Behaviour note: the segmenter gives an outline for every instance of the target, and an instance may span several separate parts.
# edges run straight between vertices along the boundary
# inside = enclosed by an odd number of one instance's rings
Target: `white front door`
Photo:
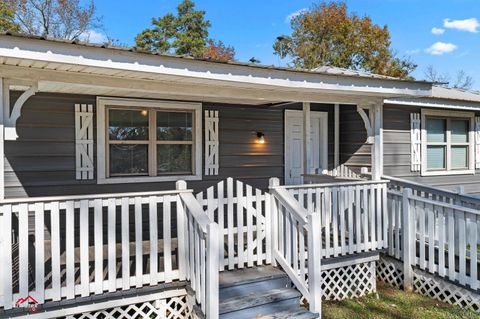
[[[285,184],[301,184],[303,181],[302,174],[304,174],[303,161],[304,156],[303,129],[303,112],[294,110],[286,110],[285,115]],[[311,144],[312,148],[309,153],[308,166],[308,172],[313,173],[317,170],[326,169],[328,158],[328,127],[328,113],[324,112],[317,112],[311,111]]]

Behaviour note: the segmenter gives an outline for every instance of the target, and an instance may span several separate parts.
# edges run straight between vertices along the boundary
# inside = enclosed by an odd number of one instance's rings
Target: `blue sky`
[[[453,77],[458,70],[464,70],[475,79],[474,88],[480,90],[480,13],[480,0],[347,0],[348,9],[360,15],[369,15],[376,24],[388,24],[392,38],[392,46],[400,56],[409,56],[419,66],[413,75],[419,79],[423,78],[426,67],[430,64],[441,73],[448,73]],[[221,40],[235,47],[237,60],[246,61],[253,57],[259,59],[263,64],[284,65],[288,61],[282,61],[273,54],[272,44],[277,36],[292,32],[286,16],[305,8],[310,7],[313,1],[298,0],[292,1],[268,0],[217,1],[209,0],[195,0],[197,8],[207,11],[207,17],[211,22],[210,37]],[[105,30],[112,37],[127,45],[133,45],[134,36],[149,25],[152,17],[157,17],[169,12],[174,12],[180,0],[96,0],[98,12],[103,18]],[[432,32],[432,28],[437,28],[436,33]]]

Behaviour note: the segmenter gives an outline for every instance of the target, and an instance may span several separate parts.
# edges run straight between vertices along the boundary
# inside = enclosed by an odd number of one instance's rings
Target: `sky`
[[[350,12],[370,16],[375,24],[388,25],[391,35],[392,47],[400,57],[410,57],[418,66],[412,76],[423,80],[426,68],[430,65],[441,74],[449,74],[453,79],[459,70],[463,70],[474,79],[474,89],[480,90],[480,0],[346,0]],[[280,60],[273,52],[272,46],[277,36],[291,33],[289,18],[297,12],[310,7],[315,0],[249,0],[233,1],[195,0],[197,9],[206,11],[206,18],[211,21],[210,37],[235,47],[236,59],[244,62],[253,57],[261,61],[261,64],[287,66],[288,60]],[[103,17],[104,30],[100,33],[105,33],[123,45],[133,46],[135,35],[151,24],[151,17],[159,17],[170,12],[176,13],[176,7],[181,0],[96,0],[98,14]],[[92,31],[90,41],[100,41],[103,36]]]

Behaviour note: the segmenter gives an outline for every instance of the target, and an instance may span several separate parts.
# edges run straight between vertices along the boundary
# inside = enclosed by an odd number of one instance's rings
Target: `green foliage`
[[[20,31],[20,27],[15,21],[15,12],[12,8],[11,6],[4,2],[0,2],[0,31],[3,32],[8,31],[12,31],[16,32]]]
[[[184,0],[177,8],[177,16],[170,13],[162,17],[152,19],[152,28],[147,28],[136,36],[135,41],[138,48],[145,51],[163,53],[173,53],[181,55],[187,55],[195,57],[202,57],[208,38],[208,29],[211,25],[209,20],[205,20],[205,11],[201,11],[195,10],[195,4],[190,0]]]
[[[367,16],[361,17],[355,14],[348,14],[346,3],[332,1],[313,5],[311,9],[300,13],[291,20],[292,34],[278,37],[273,47],[276,54],[283,58],[290,57],[294,66],[298,68],[311,69],[326,65],[380,74],[402,78],[407,78],[416,67],[411,61],[397,57],[391,48],[390,34],[387,26],[380,26],[372,23],[371,18]]]

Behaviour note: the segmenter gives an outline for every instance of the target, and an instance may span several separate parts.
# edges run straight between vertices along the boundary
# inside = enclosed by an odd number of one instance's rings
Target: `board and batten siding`
[[[97,184],[96,180],[76,180],[75,169],[75,103],[95,104],[96,96],[38,93],[27,101],[17,122],[17,130],[19,137],[16,141],[5,141],[5,192],[7,198],[125,192],[161,190],[175,189],[175,182]],[[274,176],[283,179],[283,150],[284,146],[283,127],[283,110],[279,108],[265,108],[250,106],[204,103],[203,110],[219,110],[220,168],[218,176],[203,176],[202,181],[192,181],[187,184],[196,191],[201,191],[223,179],[230,177],[241,180],[255,187],[266,189],[268,185],[268,178]],[[257,144],[255,131],[261,131],[265,134],[266,144]],[[12,91],[12,105],[19,94]],[[95,147],[94,162],[96,168],[96,145]],[[97,133],[94,127],[95,143]]]
[[[458,188],[458,186],[463,186],[466,193],[480,194],[480,170],[476,170],[476,175],[451,175],[429,176],[421,176],[421,172],[411,172],[411,162],[410,113],[421,113],[421,107],[414,106],[385,104],[384,109],[384,174],[390,176],[402,178],[429,185],[451,190]],[[480,116],[477,111],[476,116]]]

